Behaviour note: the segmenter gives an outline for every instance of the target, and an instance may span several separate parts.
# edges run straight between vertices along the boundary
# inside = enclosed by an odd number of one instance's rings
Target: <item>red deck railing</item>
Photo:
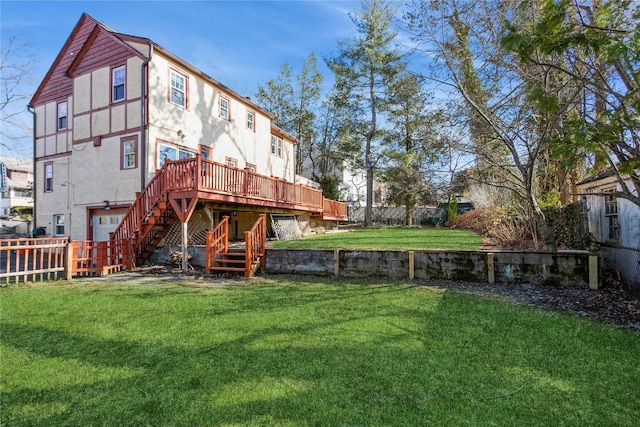
[[[253,273],[253,267],[255,263],[259,261],[261,270],[264,271],[265,267],[265,262],[264,258],[266,242],[266,214],[260,214],[258,219],[250,231],[245,231],[246,258],[245,273],[245,277],[251,277]]]

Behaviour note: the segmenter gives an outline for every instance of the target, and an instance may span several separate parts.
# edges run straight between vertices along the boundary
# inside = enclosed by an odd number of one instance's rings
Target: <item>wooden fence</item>
[[[7,284],[11,282],[44,281],[62,279],[70,279],[74,277],[99,276],[110,274],[130,267],[128,263],[128,244],[121,241],[109,242],[71,241],[67,238],[23,238],[19,239],[0,239],[0,280]]]

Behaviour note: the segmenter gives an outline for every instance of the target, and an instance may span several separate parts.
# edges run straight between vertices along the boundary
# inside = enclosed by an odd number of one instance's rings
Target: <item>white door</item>
[[[117,227],[121,221],[124,215],[120,214],[116,214],[112,215],[105,214],[103,215],[97,215],[93,217],[93,241],[109,241],[109,233],[113,232]]]

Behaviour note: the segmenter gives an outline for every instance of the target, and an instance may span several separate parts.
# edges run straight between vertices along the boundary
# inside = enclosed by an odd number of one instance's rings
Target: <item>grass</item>
[[[414,250],[437,249],[464,250],[477,250],[482,242],[482,238],[469,230],[440,228],[369,228],[353,230],[348,232],[332,233],[311,236],[300,240],[290,241],[276,241],[270,243],[275,248],[298,249],[361,249]]]
[[[1,290],[1,426],[265,426],[349,426],[496,425],[635,426],[640,416],[640,369],[637,362],[640,340],[637,334],[575,316],[538,310],[500,301],[399,283],[329,279],[261,279],[233,281],[145,285],[88,283],[14,286]]]

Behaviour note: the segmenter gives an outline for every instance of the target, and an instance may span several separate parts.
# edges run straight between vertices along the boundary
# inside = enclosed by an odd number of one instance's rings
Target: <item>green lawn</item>
[[[640,418],[640,337],[636,334],[572,315],[542,311],[504,302],[402,283],[365,280],[263,278],[250,280],[143,285],[111,284],[100,281],[13,286],[1,290],[1,426],[325,426],[521,425],[610,426],[635,426]]]
[[[300,249],[388,249],[413,250],[436,249],[467,250],[477,250],[482,242],[482,238],[469,230],[441,228],[372,228],[370,229],[360,229],[343,232],[314,235],[293,241],[274,241],[270,243],[275,248]]]

